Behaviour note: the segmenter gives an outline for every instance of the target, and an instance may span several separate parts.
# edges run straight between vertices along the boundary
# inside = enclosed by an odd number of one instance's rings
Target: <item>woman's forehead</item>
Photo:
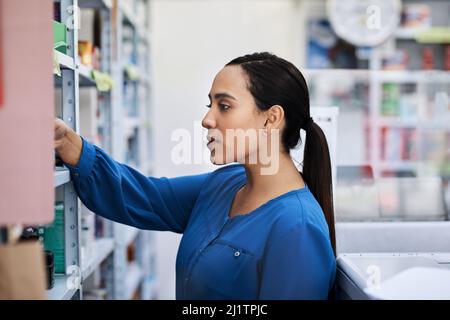
[[[240,66],[226,66],[215,76],[210,93],[212,97],[217,93],[227,93],[235,97],[242,97],[250,94],[247,88],[247,82],[246,75]]]

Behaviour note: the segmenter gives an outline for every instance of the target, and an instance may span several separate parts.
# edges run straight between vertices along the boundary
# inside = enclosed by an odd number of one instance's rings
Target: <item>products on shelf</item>
[[[314,20],[309,22],[309,34],[307,58],[308,68],[331,68],[331,62],[329,58],[328,52],[331,47],[334,46],[337,41],[337,37],[331,27],[330,23],[326,20]]]
[[[55,21],[61,22],[61,3],[59,2],[54,2],[53,5],[53,17]]]
[[[79,40],[78,43],[78,54],[80,58],[81,63],[87,66],[89,66],[95,69],[99,69],[100,67],[100,50],[99,48],[94,46],[92,42]]]
[[[445,58],[444,67],[446,71],[450,71],[450,45],[447,45],[445,48]]]
[[[128,80],[135,81],[139,79],[139,74],[138,70],[135,65],[129,64],[127,64],[124,69],[125,74],[125,78]]]
[[[319,19],[310,20],[308,26],[308,33],[309,35],[307,51],[307,67],[312,69],[321,68],[338,68],[353,69],[358,67],[358,60],[356,56],[356,48],[352,45],[340,39],[333,30],[328,20],[321,18]]]
[[[80,58],[81,63],[88,66],[92,66],[93,45],[91,42],[87,41],[83,41],[79,40],[78,43],[78,54]]]
[[[368,78],[366,77],[356,78],[358,77],[347,76],[346,71],[340,71],[336,73],[329,73],[325,70],[322,70],[317,73],[310,74],[306,70],[305,76],[308,83],[311,106],[330,105],[334,105],[348,109],[355,109],[359,110],[368,109],[368,102],[369,87]]]
[[[34,241],[39,243],[43,249],[44,241],[44,228],[39,226],[26,226],[22,231],[21,235],[19,239],[20,242],[27,241]],[[51,250],[42,250],[45,257],[44,262],[45,260],[45,265],[47,280],[47,290],[53,288],[54,284],[54,256]]]
[[[35,226],[28,226],[24,228],[21,235],[19,241],[39,241],[41,244],[43,240],[43,239],[41,235],[40,228]]]
[[[422,69],[425,70],[430,70],[434,69],[434,56],[432,48],[426,47],[422,49]]]
[[[383,83],[382,88],[382,97],[380,114],[383,116],[394,117],[400,117],[398,121],[417,120],[419,112],[419,106],[421,98],[417,92],[416,84],[414,84]]]
[[[44,232],[43,236],[44,240],[44,245],[45,249],[53,252],[54,258],[54,267],[55,273],[65,273],[65,235],[64,228],[65,230],[64,217],[64,202],[55,202],[55,218],[52,224],[48,225],[44,227]]]
[[[401,19],[401,27],[409,29],[423,29],[427,28],[431,26],[431,8],[427,5],[422,3],[420,4],[403,4]]]
[[[107,220],[104,218],[98,215],[94,215],[95,222],[94,220],[95,226],[95,236],[99,238],[108,236],[107,235],[106,228],[107,228],[106,223],[107,225]]]
[[[399,128],[381,127],[381,159],[385,161],[393,162],[406,160],[409,161],[413,161],[417,160],[417,130],[413,128]]]
[[[110,75],[106,73],[100,72],[99,71],[94,69],[92,72],[92,76],[95,82],[96,82],[97,90],[101,92],[106,92],[110,91],[113,87],[114,86],[114,82]]]
[[[382,95],[381,110],[381,114],[385,116],[399,116],[399,106],[400,92],[400,88],[398,84],[394,83],[384,83],[382,86]]]
[[[53,252],[49,250],[45,250],[46,271],[47,273],[47,290],[53,288],[54,284],[54,257]]]
[[[410,57],[409,53],[405,50],[396,50],[390,55],[384,58],[382,62],[382,66],[384,70],[403,70],[407,69],[408,65],[409,65]]]
[[[117,143],[125,144],[124,149],[128,149],[128,159],[135,164],[141,151],[137,141],[150,130],[142,129],[139,117],[143,117],[148,108],[149,92],[144,98],[142,105],[137,102],[138,86],[144,91],[149,91],[138,80],[140,73],[148,69],[149,44],[145,38],[147,30],[140,29],[144,23],[138,22],[137,11],[143,17],[149,10],[139,9],[137,4],[129,5],[133,0],[121,1],[120,5],[109,8],[103,5],[99,8],[88,1],[80,1],[80,27],[73,35],[73,40],[78,44],[76,61],[82,64],[78,69],[75,63],[75,70],[60,71],[61,78],[54,77],[55,97],[55,116],[62,118],[62,113],[68,111],[76,117],[80,135],[87,126],[93,143],[97,132],[103,142],[106,150]],[[51,275],[65,273],[66,259],[68,264],[75,264],[82,268],[83,279],[82,288],[83,294],[73,298],[93,299],[120,298],[124,293],[115,294],[111,289],[121,285],[122,279],[118,279],[116,270],[127,264],[126,255],[111,253],[113,245],[125,245],[120,242],[120,234],[116,234],[116,227],[111,221],[93,214],[83,206],[71,208],[76,198],[76,193],[66,191],[72,186],[70,182],[62,187],[55,187],[56,199],[67,201],[65,209],[63,202],[55,203],[55,218],[52,224],[40,227],[36,232],[46,253],[48,276],[48,287],[57,287],[50,294],[51,298],[61,298],[64,290]],[[112,122],[112,111],[117,105],[124,106],[124,115],[132,116],[130,137],[114,137],[115,128]],[[70,3],[62,1],[54,1],[54,18],[56,22],[70,24]],[[62,90],[63,82],[78,72],[80,76],[80,81],[68,89],[71,99],[65,99]],[[64,218],[66,209],[79,218],[79,223],[73,223],[79,230],[72,228]],[[129,18],[115,20],[114,15],[121,12],[123,1],[130,10],[125,13]],[[82,95],[91,92],[98,105],[92,108],[92,102],[83,103]],[[56,52],[55,66],[65,68],[64,60],[70,59]],[[137,244],[129,249],[130,259],[135,260],[141,249]],[[114,84],[119,92],[119,98],[103,93],[112,89]],[[136,276],[140,273],[133,272],[136,287],[143,281]],[[64,164],[55,153],[55,163],[58,167]],[[88,282],[95,278],[102,280],[91,284]],[[116,38],[118,27],[123,24],[119,32],[120,38]],[[78,232],[79,238],[72,238],[73,232]],[[109,237],[98,241],[95,236]],[[80,108],[72,109],[76,101]],[[126,93],[122,99],[123,85]],[[149,9],[147,0],[144,8]],[[102,61],[102,55],[109,60]],[[141,45],[144,50],[137,52]],[[122,83],[112,83],[116,80]],[[67,173],[61,175],[67,178]],[[89,114],[88,120],[84,115]],[[70,255],[73,259],[67,260]],[[60,176],[57,172],[56,179]],[[72,69],[69,64],[67,68]]]
[[[128,262],[132,262],[136,260],[136,244],[134,243],[132,243],[128,246],[127,251],[127,260]]]

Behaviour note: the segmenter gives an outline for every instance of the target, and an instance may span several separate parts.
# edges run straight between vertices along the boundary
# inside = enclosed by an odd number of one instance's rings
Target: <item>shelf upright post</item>
[[[371,145],[370,156],[370,162],[373,167],[374,178],[380,177],[380,163],[381,151],[380,153],[381,142],[379,122],[379,117],[381,93],[381,84],[379,75],[381,68],[381,62],[380,53],[377,48],[372,48],[371,51],[369,63],[369,109],[370,129],[370,141]]]
[[[122,52],[122,25],[123,15],[119,1],[115,0],[117,7],[113,10],[117,11],[111,24],[115,27],[115,31],[113,35],[114,39],[112,48],[113,52],[113,62],[111,66],[111,71],[114,82],[114,86],[112,90],[111,113],[111,132],[112,136],[111,147],[111,156],[117,161],[124,162],[125,158],[124,154],[125,148],[124,148],[123,125],[123,96],[122,91],[123,77]]]
[[[125,142],[123,134],[123,95],[122,91],[123,79],[122,48],[122,26],[123,14],[119,0],[113,0],[113,11],[115,11],[111,24],[114,28],[112,49],[113,57],[111,67],[111,72],[114,82],[114,86],[111,93],[112,97],[111,106],[111,155],[116,161],[125,162]],[[126,250],[124,226],[114,222],[113,227],[115,246],[113,257],[113,284],[114,290],[113,294],[115,299],[125,299],[125,283],[127,272]]]
[[[68,69],[61,70],[62,80],[62,116],[64,121],[73,129],[79,133],[79,84],[77,44],[78,40],[78,11],[77,0],[61,0],[61,16],[62,22],[66,24],[68,45],[67,50],[67,54],[74,59],[75,65],[74,70]],[[66,274],[71,276],[67,284],[69,286],[73,286],[78,290],[73,297],[82,299],[81,280],[80,241],[80,203],[76,193],[72,181],[64,186],[64,215],[65,237],[65,258]]]
[[[106,73],[111,74],[112,60],[112,25],[111,11],[107,8],[102,7],[100,14],[102,23],[101,32],[101,44],[100,42],[102,59],[101,60],[101,70]],[[111,91],[106,93],[102,93],[102,98],[99,103],[100,104],[100,108],[103,114],[103,120],[102,124],[104,128],[103,144],[102,146],[106,152],[110,153],[112,148],[111,129],[111,115],[112,111],[111,106]]]
[[[110,9],[102,7],[100,11],[101,23],[101,53],[102,57],[101,62],[101,71],[112,74],[113,57],[112,52],[113,39],[112,38],[112,15]],[[102,112],[103,122],[102,120],[103,130],[103,148],[109,153],[111,153],[112,147],[112,141],[111,137],[112,133],[112,96],[110,91],[106,93],[102,93],[102,98],[99,102],[99,107]],[[112,255],[105,260],[106,269],[105,279],[107,294],[107,299],[114,299],[115,297],[114,265],[115,259],[115,251],[114,249]],[[114,238],[114,223],[111,221],[105,221],[106,225],[106,236],[109,237]]]

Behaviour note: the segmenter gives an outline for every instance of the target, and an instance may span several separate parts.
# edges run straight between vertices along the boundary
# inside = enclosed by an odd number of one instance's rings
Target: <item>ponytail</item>
[[[303,177],[309,188],[321,207],[328,225],[330,240],[335,257],[336,255],[335,224],[333,205],[332,182],[331,163],[328,145],[326,138],[321,128],[311,120],[305,125],[306,137],[304,150],[303,169]]]

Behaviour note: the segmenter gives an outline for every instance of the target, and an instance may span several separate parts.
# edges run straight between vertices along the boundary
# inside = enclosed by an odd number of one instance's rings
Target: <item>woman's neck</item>
[[[292,159],[288,153],[281,153],[278,159],[279,163],[277,169],[269,174],[265,174],[263,168],[265,166],[259,163],[255,164],[244,164],[247,178],[247,183],[243,189],[242,192],[248,196],[252,196],[272,198],[280,195],[292,190],[303,188],[305,185],[302,178],[294,164]]]

